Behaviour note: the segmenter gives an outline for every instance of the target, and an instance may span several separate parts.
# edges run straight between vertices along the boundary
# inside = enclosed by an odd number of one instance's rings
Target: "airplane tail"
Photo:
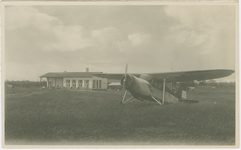
[[[180,99],[187,99],[187,91],[181,88],[179,88],[176,93],[177,97]]]
[[[181,87],[177,90],[176,94],[180,102],[191,103],[197,103],[200,101],[195,100],[191,100],[187,98],[187,94],[186,87],[182,86],[179,86]]]

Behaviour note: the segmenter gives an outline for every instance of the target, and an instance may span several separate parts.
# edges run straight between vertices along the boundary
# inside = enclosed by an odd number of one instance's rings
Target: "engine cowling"
[[[125,83],[126,89],[130,89],[130,88],[134,83],[134,79],[133,75],[127,74],[126,77],[126,79]],[[123,83],[125,78],[125,74],[123,77],[122,75],[121,82],[122,87],[124,84]]]
[[[134,75],[128,74],[127,73],[126,79],[126,83],[125,83],[126,88],[133,96],[140,97],[146,97],[152,95],[152,93],[150,89],[151,86],[150,83],[143,79],[135,77]],[[121,85],[123,86],[124,84],[123,84],[125,77],[124,75],[121,79]]]

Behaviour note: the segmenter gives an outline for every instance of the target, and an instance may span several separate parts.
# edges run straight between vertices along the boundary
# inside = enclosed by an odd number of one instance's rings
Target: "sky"
[[[45,5],[37,6],[29,5],[27,6],[5,6],[5,48],[4,52],[5,62],[5,79],[10,80],[39,80],[39,76],[49,72],[84,72],[87,67],[93,72],[116,73],[124,73],[125,69],[125,64],[129,64],[128,73],[144,73],[199,70],[218,69],[230,69],[235,70],[235,7],[231,5],[168,5],[144,6],[139,5],[133,6],[129,5],[109,6],[104,5],[96,6],[71,5],[65,6]],[[224,79],[227,81],[234,81],[234,75]]]

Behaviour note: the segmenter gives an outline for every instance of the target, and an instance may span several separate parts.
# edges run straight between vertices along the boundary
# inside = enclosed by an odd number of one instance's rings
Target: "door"
[[[66,80],[66,87],[68,87],[69,89],[70,85],[70,80]]]

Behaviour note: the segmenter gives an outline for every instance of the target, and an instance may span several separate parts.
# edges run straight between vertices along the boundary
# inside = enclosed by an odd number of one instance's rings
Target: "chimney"
[[[89,72],[89,68],[86,68],[86,72]]]

